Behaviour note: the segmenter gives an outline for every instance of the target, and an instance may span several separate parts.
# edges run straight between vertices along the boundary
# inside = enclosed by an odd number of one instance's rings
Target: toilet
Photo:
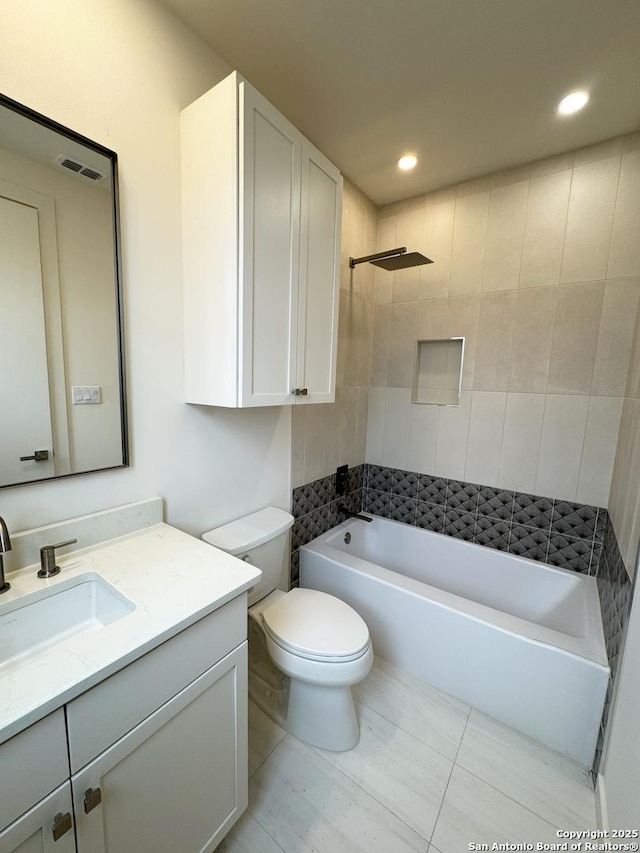
[[[288,532],[294,521],[290,513],[274,507],[268,507],[201,535],[204,541],[261,569],[262,579],[249,592],[249,603],[250,692],[266,712],[298,738],[320,748],[336,751],[353,749],[359,739],[359,728],[350,687],[365,678],[372,666],[373,654],[367,625],[355,610],[336,597],[316,590],[295,588],[287,593],[276,587],[285,580],[288,551]],[[260,644],[268,654],[260,656]],[[277,705],[278,696],[281,703],[280,714]],[[253,675],[255,691],[251,691]],[[256,681],[263,687],[255,688]]]

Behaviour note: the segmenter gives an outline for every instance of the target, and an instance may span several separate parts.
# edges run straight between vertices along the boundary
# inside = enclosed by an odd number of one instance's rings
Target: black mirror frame
[[[120,408],[122,463],[104,468],[91,469],[21,482],[0,485],[0,489],[26,486],[36,483],[47,483],[55,480],[129,467],[130,463],[129,445],[125,347],[124,328],[122,258],[122,248],[120,226],[118,177],[118,156],[115,152],[51,119],[1,93],[0,94],[0,107],[6,107],[48,129],[67,137],[73,141],[89,148],[110,160],[112,167],[111,183],[113,196],[113,230],[115,261],[115,273],[118,364],[118,372],[120,388]]]

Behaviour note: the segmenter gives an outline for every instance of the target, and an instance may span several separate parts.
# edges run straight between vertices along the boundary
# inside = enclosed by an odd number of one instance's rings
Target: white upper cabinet
[[[269,406],[306,402],[333,402],[335,395],[342,183],[338,170],[247,82],[235,72],[182,112],[183,256],[185,299],[185,365],[187,402],[229,407]]]

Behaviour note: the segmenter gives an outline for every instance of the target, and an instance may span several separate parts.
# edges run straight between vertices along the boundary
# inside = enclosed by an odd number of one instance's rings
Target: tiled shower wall
[[[378,515],[495,549],[587,574],[597,575],[607,510],[591,505],[585,505],[403,470],[366,464],[363,478],[363,510]]]
[[[295,519],[292,537],[292,586],[298,583],[298,552],[300,547],[340,523],[344,518],[339,506],[344,505],[351,511],[362,511],[517,555],[587,574],[597,575],[606,523],[612,530],[606,509],[428,475],[416,472],[365,464],[350,469],[348,493],[342,497],[336,495],[334,474],[293,489],[293,512]]]
[[[632,578],[635,572],[640,536],[640,313],[637,322],[623,407],[621,423],[609,502],[609,509],[626,569]],[[637,200],[640,205],[640,180],[637,189]],[[636,240],[636,245],[640,247],[640,240]]]
[[[376,272],[376,296],[366,461],[384,466],[424,471],[452,479],[493,484],[501,488],[592,505],[607,506],[640,290],[640,242],[636,238],[640,214],[640,134],[631,135],[379,209],[378,245],[412,245],[434,259],[433,265],[392,273]],[[465,336],[466,340],[461,400],[458,407],[423,406],[410,402],[416,339]]]
[[[295,519],[292,533],[291,552],[291,586],[297,586],[299,579],[299,548],[318,536],[327,532],[346,518],[339,507],[345,507],[354,513],[360,511],[363,499],[363,478],[366,465],[359,465],[349,469],[348,487],[345,495],[336,495],[336,475],[332,474],[295,488],[292,497],[292,511]]]
[[[594,770],[597,774],[601,761],[606,729],[609,719],[615,684],[618,674],[621,655],[622,642],[629,618],[632,599],[632,584],[625,566],[611,520],[607,513],[605,523],[602,552],[598,569],[597,578],[606,648],[611,670],[594,764]]]

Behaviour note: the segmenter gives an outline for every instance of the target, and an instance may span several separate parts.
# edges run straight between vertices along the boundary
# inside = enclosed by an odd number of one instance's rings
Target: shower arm
[[[405,254],[407,251],[407,247],[400,247],[398,248],[357,258],[349,257],[349,267],[353,269],[356,265],[377,260],[398,256]]]

